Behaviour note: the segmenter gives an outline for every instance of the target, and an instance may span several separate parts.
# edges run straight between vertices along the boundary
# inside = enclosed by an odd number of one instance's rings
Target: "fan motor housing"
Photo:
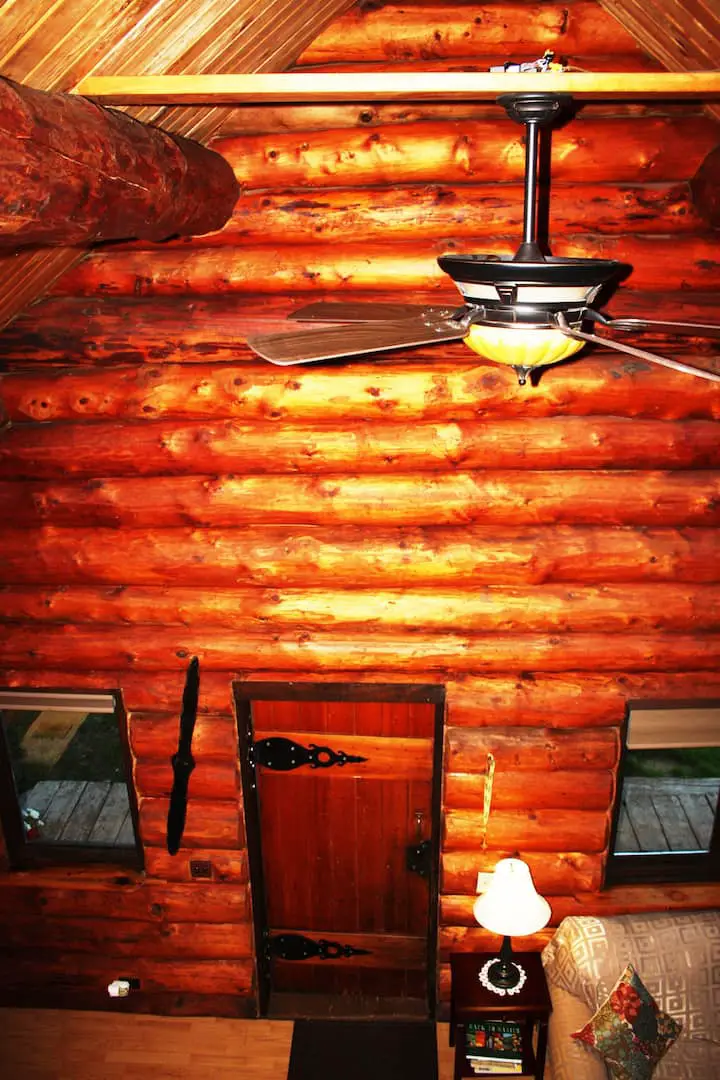
[[[554,325],[553,314],[562,311],[570,323],[578,323],[605,285],[629,271],[630,267],[615,260],[571,259],[548,256],[541,262],[518,262],[514,257],[483,254],[455,255],[442,255],[438,260],[441,269],[451,277],[467,304],[478,310],[472,321],[530,326]]]

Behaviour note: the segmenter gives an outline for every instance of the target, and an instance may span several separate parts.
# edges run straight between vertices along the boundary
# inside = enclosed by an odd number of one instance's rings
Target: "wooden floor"
[[[623,800],[618,827],[616,851],[644,853],[675,851],[708,851],[720,784],[718,779],[679,780],[675,779],[649,779],[638,777],[628,777],[623,784]]]
[[[0,1009],[0,1076],[9,1080],[196,1080],[286,1080],[292,1030],[292,1021],[238,1020],[206,1018],[177,1018],[63,1010]],[[439,1080],[452,1080],[452,1052],[448,1046],[448,1025],[438,1024]]]
[[[23,795],[21,802],[23,809],[31,808],[39,813],[42,823],[38,831],[38,838],[46,841],[73,843],[87,843],[117,847],[133,847],[135,840],[126,785],[122,783],[65,780],[61,781],[41,781]]]

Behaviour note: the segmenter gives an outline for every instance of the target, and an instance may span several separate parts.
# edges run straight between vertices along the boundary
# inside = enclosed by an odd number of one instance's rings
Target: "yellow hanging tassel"
[[[486,768],[484,784],[483,816],[482,823],[482,845],[483,851],[486,847],[486,843],[487,831],[491,807],[493,786],[495,767],[495,760],[492,754],[488,752],[486,762]]]

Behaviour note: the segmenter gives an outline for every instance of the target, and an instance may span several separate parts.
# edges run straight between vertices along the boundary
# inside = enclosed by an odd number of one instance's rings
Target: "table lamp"
[[[480,980],[486,988],[500,995],[518,993],[527,978],[524,969],[512,959],[511,936],[523,936],[537,932],[549,922],[551,911],[548,902],[536,892],[528,865],[518,858],[508,858],[500,861],[496,866],[487,890],[476,899],[473,910],[477,922],[486,929],[503,936],[503,940],[499,955],[486,963],[479,974]]]

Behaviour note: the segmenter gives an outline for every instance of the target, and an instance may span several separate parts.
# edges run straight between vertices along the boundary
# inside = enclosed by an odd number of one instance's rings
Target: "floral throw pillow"
[[[660,1010],[632,965],[628,964],[609,996],[586,1025],[571,1036],[593,1049],[603,1057],[614,1080],[649,1080],[658,1062],[678,1037],[682,1029],[682,1024]]]

